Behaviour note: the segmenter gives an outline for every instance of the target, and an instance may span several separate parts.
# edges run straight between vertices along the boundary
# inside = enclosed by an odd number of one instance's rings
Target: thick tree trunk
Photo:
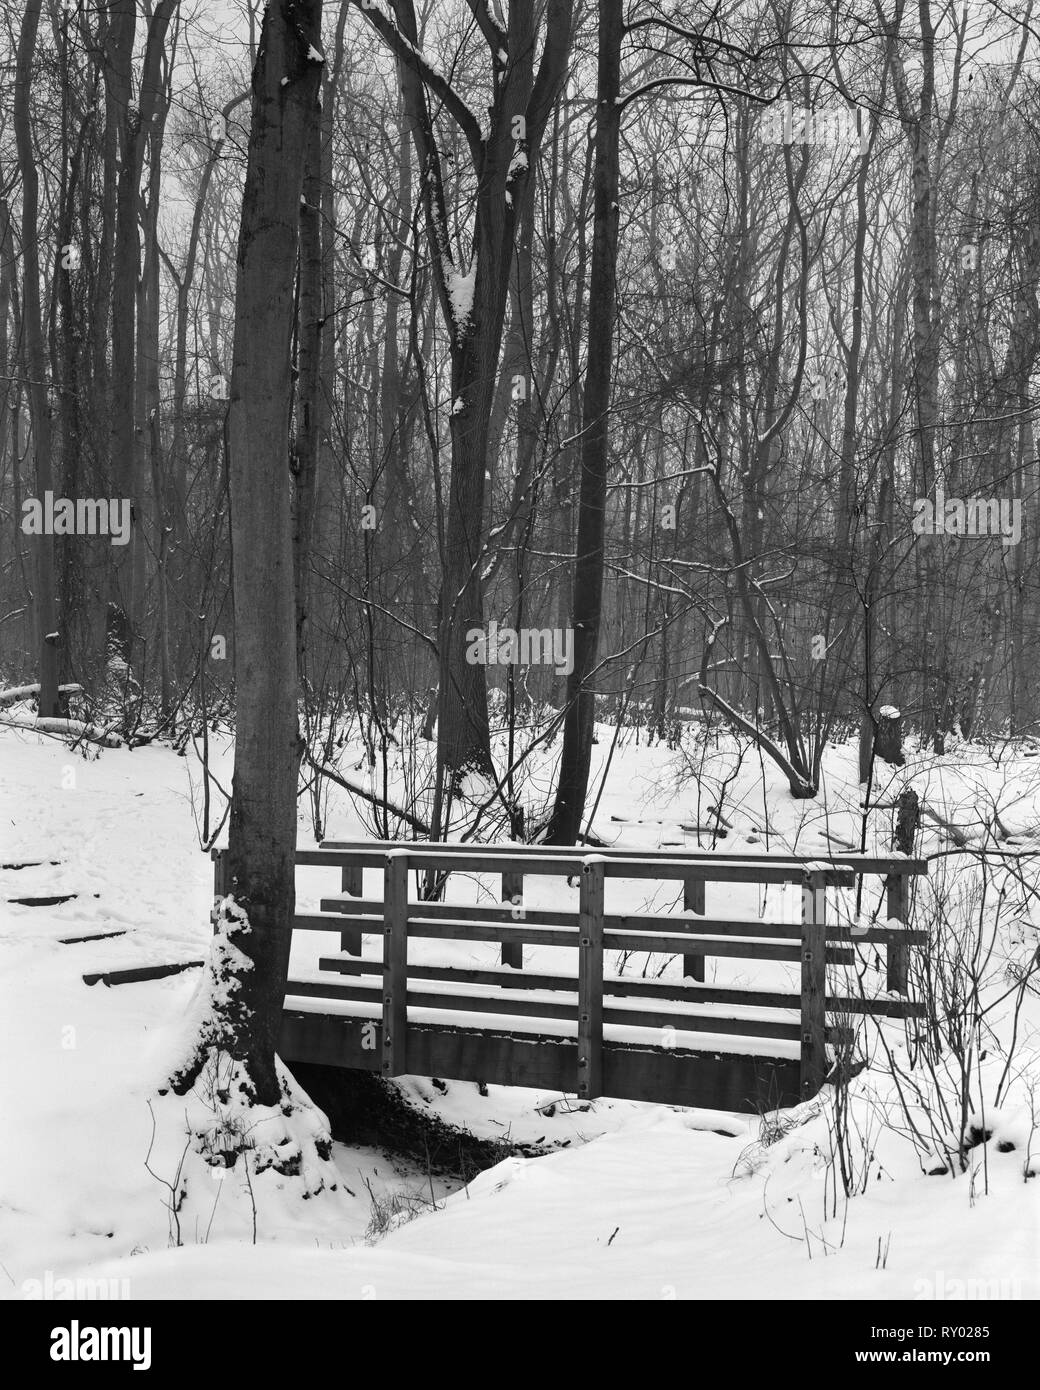
[[[140,292],[147,298],[148,284],[140,287],[141,255],[139,220],[142,214],[140,185],[146,146],[153,154],[152,177],[158,179],[166,97],[160,75],[167,31],[177,6],[176,0],[160,0],[150,18],[137,107],[133,106],[133,55],[137,16],[136,0],[113,0],[105,66],[110,118],[118,122],[119,169],[115,195],[115,253],[113,262],[111,411],[110,424],[110,483],[118,497],[131,499],[134,519],[130,544],[120,548],[114,559],[115,578],[110,639],[129,662],[144,599],[144,539],[142,530],[146,484],[144,421],[140,413],[147,395],[147,384],[139,381],[139,368],[148,344],[138,353],[137,303]]]
[[[42,1],[28,3],[22,23],[17,56],[14,113],[15,133],[22,184],[22,215],[23,297],[22,310],[26,372],[33,439],[37,496],[41,499],[53,487],[50,407],[47,388],[48,361],[42,323],[39,256],[40,229],[38,225],[39,183],[29,117],[29,93]],[[33,538],[34,578],[34,611],[39,668],[39,715],[50,718],[59,714],[59,660],[55,589],[54,543],[52,537],[41,533]]]
[[[452,399],[463,408],[451,414],[452,464],[445,530],[438,641],[439,662],[438,755],[442,766],[456,772],[472,769],[489,775],[492,771],[487,700],[486,666],[467,661],[468,631],[484,628],[482,567],[484,534],[485,478],[489,425],[500,334],[492,344],[486,316],[493,306],[486,302],[474,306],[483,321],[453,365]]]
[[[621,0],[600,0],[593,243],[589,299],[588,363],[583,406],[579,515],[571,616],[574,633],[574,668],[569,678],[560,771],[549,836],[551,843],[575,843],[578,837],[589,781],[594,722],[594,692],[589,682],[598,650],[603,584],[604,532],[607,489],[608,437],[607,429],[615,322],[615,271],[618,242],[618,226],[620,48],[623,29]]]
[[[901,57],[893,50],[893,76],[900,117],[911,148],[912,213],[910,247],[912,290],[914,424],[920,468],[919,481],[922,496],[929,496],[941,480],[936,462],[941,456],[939,444],[938,398],[941,336],[938,328],[936,210],[933,183],[933,140],[935,88],[935,34],[929,0],[917,0],[920,41],[920,93],[916,108],[911,98]],[[930,688],[941,681],[947,662],[944,635],[936,630],[936,650],[927,669],[922,668],[922,705],[933,705],[932,734],[934,751],[942,752],[942,714],[936,710],[936,697]],[[938,588],[936,558],[930,549],[922,553],[919,547],[914,556],[917,586],[934,597]],[[926,634],[935,609],[921,604],[915,615],[916,645],[922,653],[928,650]]]
[[[138,487],[142,495],[149,486],[151,509],[148,519],[148,551],[153,560],[156,595],[155,645],[158,649],[161,712],[165,719],[171,714],[173,702],[169,613],[169,553],[168,540],[173,512],[161,425],[162,399],[160,384],[160,322],[161,300],[160,279],[159,218],[162,163],[162,143],[167,110],[168,86],[155,96],[154,114],[147,129],[148,169],[147,195],[142,200],[144,251],[137,301],[136,384],[136,433],[138,444]],[[144,592],[146,547],[139,544],[135,559],[135,592]],[[142,508],[141,527],[146,523]]]
[[[140,261],[135,180],[136,113],[132,103],[132,62],[136,23],[136,0],[113,0],[105,68],[111,112],[118,123],[119,166],[115,194],[115,242],[111,312],[111,396],[109,484],[115,496],[132,499],[134,521],[130,543],[113,555],[113,576],[108,641],[125,661],[130,662],[135,614],[133,586],[134,553],[139,544],[140,505],[135,467],[135,303]]]
[[[323,320],[322,296],[321,167],[322,132],[320,122],[313,122],[308,138],[303,183],[303,199],[300,204],[298,359],[298,388],[296,408],[296,478],[294,516],[294,553],[297,661],[300,679],[304,674],[306,621],[309,598],[309,575],[322,431],[320,400]]]
[[[228,859],[228,896],[221,923],[231,949],[224,954],[232,1001],[204,1032],[195,1062],[174,1080],[178,1092],[191,1082],[212,1047],[222,1047],[243,1066],[259,1104],[277,1104],[280,1095],[275,1056],[287,971],[295,901],[294,878],[298,770],[301,751],[297,712],[297,649],[289,459],[289,432],[292,391],[291,353],[302,183],[310,132],[319,118],[321,0],[272,0],[266,10],[252,85],[252,119],[239,241],[233,371],[229,414],[237,731]]]

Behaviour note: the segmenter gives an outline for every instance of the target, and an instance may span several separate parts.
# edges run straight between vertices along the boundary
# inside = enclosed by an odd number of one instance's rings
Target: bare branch
[[[474,159],[474,166],[479,171],[483,156],[483,141],[479,122],[475,114],[443,75],[437,71],[383,10],[376,7],[368,8],[359,0],[353,2],[399,60],[418,76],[426,87],[439,98],[465,135]]]
[[[476,23],[487,42],[496,63],[500,52],[508,55],[507,33],[498,23],[497,19],[492,15],[486,0],[466,0]]]
[[[659,88],[670,86],[693,87],[741,97],[764,106],[773,103],[782,96],[782,89],[771,96],[765,96],[715,80],[706,80],[698,78],[665,77],[648,82],[619,100],[619,108],[622,112],[637,98]]]

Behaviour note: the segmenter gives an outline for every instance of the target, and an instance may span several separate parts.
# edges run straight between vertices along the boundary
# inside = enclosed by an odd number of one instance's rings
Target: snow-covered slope
[[[558,1146],[543,1158],[509,1160],[454,1193],[420,1173],[400,1173],[381,1155],[336,1146],[339,1190],[303,1204],[268,1174],[249,1193],[240,1173],[229,1172],[186,1206],[180,1248],[171,1248],[170,1192],[184,1138],[168,1125],[174,1102],[154,1100],[200,972],[115,988],[84,985],[83,973],[202,958],[210,940],[211,869],[196,837],[199,767],[159,746],[80,757],[53,739],[0,730],[0,862],[60,861],[0,872],[0,1161],[0,1288],[8,1299],[75,1287],[55,1281],[109,1279],[132,1297],[392,1297],[879,1298],[1036,1297],[1040,1292],[1040,1183],[1025,1176],[1040,1164],[1036,997],[1020,1014],[1012,1085],[996,1115],[979,1116],[994,1137],[968,1153],[970,1172],[928,1177],[904,1132],[887,1073],[879,1063],[859,1076],[851,1087],[860,1192],[848,1201],[835,1186],[832,1113],[825,1095],[777,1125],[750,1118],[599,1100],[587,1109],[547,1093],[448,1082],[444,1092],[419,1078],[403,1083],[418,1103],[479,1133]],[[726,769],[696,785],[667,749],[629,744],[616,751],[596,827],[631,844],[698,843],[692,832]],[[903,772],[966,826],[996,802],[1006,829],[1028,831],[1040,818],[1033,760],[998,767],[975,750],[942,760],[923,759]],[[765,773],[771,844],[820,852],[856,830],[851,749],[829,754],[826,790],[816,803],[795,803]],[[748,842],[764,848],[763,775],[749,763],[728,789],[729,848]],[[372,1244],[372,1215],[396,1191],[415,1216]],[[329,806],[329,835],[358,835],[363,825],[346,802]],[[300,872],[300,902],[309,906],[332,887],[319,869]],[[998,1009],[983,1091],[992,1096],[1003,1062]],[[1035,919],[1024,909],[1011,955],[1036,949]],[[48,908],[11,905],[14,896],[77,895]],[[231,784],[226,746],[215,768],[223,786]],[[647,886],[631,885],[632,907],[645,905]]]

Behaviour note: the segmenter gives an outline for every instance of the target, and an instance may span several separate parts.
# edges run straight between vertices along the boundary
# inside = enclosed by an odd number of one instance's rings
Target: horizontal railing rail
[[[609,996],[654,998],[694,1004],[720,1004],[784,1010],[799,1010],[800,993],[708,985],[690,985],[680,982],[604,975],[604,993]],[[506,968],[446,966],[408,962],[409,978],[522,989],[569,992],[575,989],[575,977],[527,970],[521,973]],[[924,1017],[923,1005],[903,1000],[831,994],[826,997],[826,1012],[844,1014],[874,1014],[893,1017]],[[354,959],[341,956],[319,958],[319,970],[357,976],[380,973],[383,967],[380,961]]]
[[[383,855],[391,851],[407,850],[409,854],[430,854],[440,861],[473,856],[500,858],[516,857],[569,862],[579,866],[571,872],[578,872],[583,861],[591,855],[607,860],[644,860],[681,867],[689,862],[711,867],[732,861],[765,866],[788,863],[796,865],[847,866],[859,872],[883,874],[895,872],[923,875],[928,873],[928,861],[923,858],[838,851],[821,854],[757,851],[744,852],[680,848],[640,849],[626,846],[588,847],[534,845],[516,841],[487,846],[458,842],[338,841],[325,839],[317,848],[296,851],[299,863],[301,854],[328,856],[336,863],[353,863],[365,859],[367,867],[381,867]],[[560,867],[551,867],[551,873],[560,873]]]

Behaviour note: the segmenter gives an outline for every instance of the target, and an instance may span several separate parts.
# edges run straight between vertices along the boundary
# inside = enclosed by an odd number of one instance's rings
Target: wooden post
[[[355,866],[343,866],[341,872],[341,892],[360,898],[363,894],[363,869]],[[362,956],[362,932],[360,927],[352,927],[343,930],[340,943],[341,951],[357,957]]]
[[[523,903],[524,879],[522,871],[504,871],[501,876],[501,901],[512,906],[517,898]],[[523,969],[523,943],[521,939],[513,942],[502,942],[501,961],[503,965],[519,969]],[[522,905],[515,916],[518,921],[523,919]]]
[[[901,712],[893,706],[885,706],[879,711],[874,739],[874,756],[893,766],[901,767],[905,765],[905,757],[902,750],[902,739]]]
[[[210,918],[215,934],[217,929],[218,913],[217,902],[227,895],[227,849],[213,850],[214,886],[214,901],[211,911]]]
[[[684,880],[684,909],[704,916],[706,911],[705,902],[705,879],[698,877],[690,877]],[[705,981],[706,958],[702,955],[685,955],[683,973],[685,977],[701,982]]]
[[[579,924],[578,999],[578,1097],[591,1100],[602,1093],[604,872],[605,860],[601,857],[590,857],[583,862],[580,886]]]
[[[382,1075],[390,1077],[406,1073],[407,1003],[408,851],[392,851],[386,855],[384,870],[384,918],[382,1052]]]
[[[886,878],[887,918],[896,919],[905,926],[908,919],[909,880],[905,874],[893,874]],[[887,990],[907,994],[908,957],[908,948],[903,944],[892,942],[887,944]]]
[[[223,898],[227,893],[227,849],[213,850],[214,878],[214,896]]]
[[[801,951],[800,1027],[801,1031],[800,1075],[800,1092],[803,1099],[811,1098],[821,1089],[826,1073],[826,975],[825,874],[809,873],[807,877],[809,897],[803,892],[803,903],[808,902],[811,908],[803,913]]]
[[[906,787],[899,796],[894,838],[894,849],[910,856],[920,823],[920,800],[913,787]],[[909,878],[905,875],[890,875],[886,880],[887,915],[889,919],[896,919],[905,926],[909,919]],[[887,945],[887,986],[889,990],[907,994],[908,948],[903,944],[892,942]]]

